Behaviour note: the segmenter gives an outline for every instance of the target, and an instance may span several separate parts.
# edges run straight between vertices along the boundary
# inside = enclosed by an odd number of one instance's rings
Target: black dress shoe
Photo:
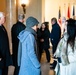
[[[50,64],[50,69],[53,69],[53,64]]]
[[[55,69],[57,62],[58,61],[54,61],[51,65],[50,63],[50,69]]]

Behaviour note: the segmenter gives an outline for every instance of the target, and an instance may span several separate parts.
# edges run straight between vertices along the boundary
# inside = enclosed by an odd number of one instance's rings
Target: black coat
[[[12,26],[11,31],[12,43],[12,48],[13,56],[12,54],[13,59],[13,63],[15,67],[17,64],[17,59],[18,47],[19,39],[17,37],[21,31],[25,29],[25,25],[23,23],[19,22],[18,22]]]
[[[56,23],[53,25],[52,26],[52,30],[50,36],[52,45],[55,45],[53,44],[57,45],[61,37],[61,30],[60,26]]]
[[[44,48],[44,50],[50,48],[50,44],[49,40],[50,36],[50,31],[46,28],[43,32],[40,28],[41,35],[40,40],[43,39],[44,39],[44,42],[40,42],[40,48],[41,46],[43,50]]]
[[[0,27],[0,59],[1,57],[0,64],[0,68],[6,67],[10,65],[12,65],[12,59],[10,54],[9,43],[7,32],[3,25],[1,26]]]

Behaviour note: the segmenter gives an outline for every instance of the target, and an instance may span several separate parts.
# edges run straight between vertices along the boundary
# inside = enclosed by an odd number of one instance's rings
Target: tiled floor
[[[46,58],[45,51],[42,55],[41,64],[41,71],[42,75],[54,75],[54,70],[51,70],[50,68],[50,64],[51,63],[53,62],[51,58],[51,60],[50,63],[49,63],[46,62]],[[13,75],[14,69],[13,65],[12,67],[11,65],[9,68],[9,74],[7,75]]]

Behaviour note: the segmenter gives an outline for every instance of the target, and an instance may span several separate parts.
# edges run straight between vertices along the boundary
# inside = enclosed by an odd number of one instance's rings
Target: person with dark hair
[[[76,66],[76,25],[75,20],[70,18],[71,19],[67,20],[67,33],[65,34],[64,35],[60,41],[58,45],[57,49],[54,55],[57,57],[60,57],[61,58],[61,62],[59,63],[60,67],[59,73],[61,74],[59,75],[76,75],[76,70],[75,72]]]
[[[19,68],[17,63],[17,59],[18,47],[19,39],[17,37],[21,31],[25,29],[25,25],[23,24],[25,17],[25,15],[23,14],[19,14],[18,17],[18,19],[17,23],[12,26],[11,31],[12,43],[12,49],[13,55],[12,53],[13,61],[13,65],[15,66],[14,75],[18,75]]]
[[[3,24],[5,23],[5,14],[2,12],[0,12],[0,75],[8,75],[8,68],[10,65],[11,67],[13,63],[12,62],[11,54],[10,54],[9,41],[7,32]]]
[[[18,53],[18,66],[20,66],[19,75],[40,75],[40,64],[38,60],[38,54],[37,50],[38,52],[37,48],[37,44],[36,39],[37,35],[36,34],[38,26],[39,23],[37,19],[33,17],[28,17],[26,20],[26,29],[19,33],[21,34],[18,35],[19,41],[19,46],[18,50],[19,48]]]
[[[40,59],[43,51],[44,50],[46,54],[47,63],[48,62],[50,62],[50,51],[49,53],[50,44],[49,40],[50,36],[50,32],[48,28],[48,23],[47,25],[46,22],[42,23],[40,30],[41,35],[40,39],[40,43],[39,47],[40,51]]]

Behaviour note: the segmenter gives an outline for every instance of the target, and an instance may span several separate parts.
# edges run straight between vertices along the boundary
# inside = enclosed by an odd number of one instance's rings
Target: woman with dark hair
[[[40,43],[39,47],[40,51],[40,59],[43,51],[44,50],[45,50],[47,61],[48,62],[50,62],[50,53],[48,49],[50,48],[49,38],[50,36],[50,32],[48,28],[48,26],[46,22],[42,23],[40,30],[41,35],[40,39]]]
[[[60,74],[61,75],[76,75],[76,70],[75,72],[76,66],[76,27],[75,20],[74,19],[70,19],[68,20],[67,21],[67,33],[65,34],[64,35],[60,41],[58,45],[57,49],[54,55],[56,55],[56,57],[60,57],[61,58],[61,62],[59,63],[60,67],[60,72],[59,70]]]

